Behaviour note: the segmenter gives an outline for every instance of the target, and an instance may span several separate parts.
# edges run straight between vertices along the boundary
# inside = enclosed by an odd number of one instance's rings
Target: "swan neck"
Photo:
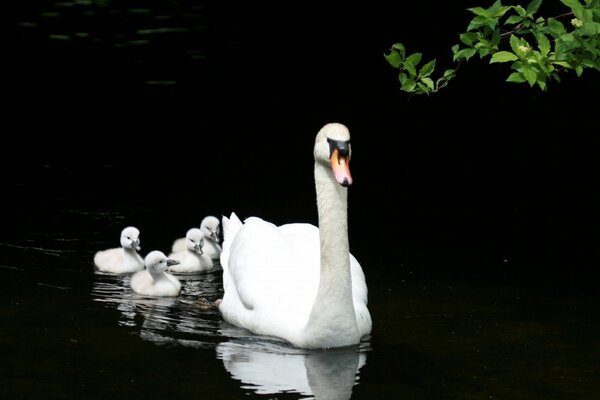
[[[308,337],[323,344],[338,342],[341,334],[350,337],[349,341],[355,341],[358,333],[352,295],[352,289],[347,220],[347,189],[336,182],[330,167],[315,162],[315,182],[317,198],[320,244],[320,278],[317,293],[307,325]],[[332,330],[332,321],[335,321],[334,328]]]

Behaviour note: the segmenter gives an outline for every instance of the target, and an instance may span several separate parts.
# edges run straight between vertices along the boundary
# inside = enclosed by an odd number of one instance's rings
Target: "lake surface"
[[[148,298],[133,294],[128,285],[130,277],[95,273],[92,261],[95,250],[113,247],[124,222],[156,219],[160,209],[93,208],[80,207],[87,202],[77,199],[78,207],[67,199],[62,202],[27,212],[34,224],[22,225],[0,243],[1,314],[2,382],[3,398],[45,398],[49,399],[145,396],[152,398],[316,398],[320,399],[423,398],[459,398],[589,399],[597,396],[600,322],[598,291],[583,282],[522,278],[517,274],[454,276],[441,270],[446,267],[462,271],[464,266],[424,257],[412,260],[400,253],[359,256],[367,275],[373,331],[359,346],[325,351],[307,351],[293,348],[273,338],[261,338],[225,323],[216,309],[204,306],[222,295],[221,271],[182,276],[182,294],[176,298]],[[168,251],[171,241],[164,238],[178,236],[176,222],[141,230],[141,249],[159,248]]]
[[[598,218],[597,137],[570,129],[574,117],[593,109],[591,103],[559,103],[563,114],[549,107],[556,101],[536,95],[502,98],[518,92],[477,92],[479,81],[457,83],[458,90],[430,102],[398,100],[382,56],[398,30],[407,35],[399,15],[414,27],[420,13],[412,6],[396,6],[395,13],[378,6],[289,5],[191,1],[149,2],[80,0],[50,3],[39,1],[13,4],[5,25],[4,133],[15,140],[3,147],[0,222],[0,398],[5,399],[102,399],[111,398],[228,399],[507,399],[564,400],[600,398],[600,296],[597,267]],[[316,221],[311,147],[316,126],[334,119],[348,121],[353,128],[353,183],[349,197],[350,248],[365,270],[374,331],[359,346],[323,351],[302,351],[273,338],[259,337],[225,323],[216,309],[206,306],[223,295],[221,271],[182,276],[182,294],[175,299],[147,298],[131,293],[128,277],[94,273],[94,252],[118,245],[120,230],[128,224],[140,228],[142,255],[156,249],[168,252],[172,242],[208,215],[260,216],[276,223]],[[511,116],[480,125],[470,118],[473,114]],[[435,25],[454,22],[443,13],[426,11]],[[551,126],[526,125],[552,113]],[[569,132],[569,139],[548,137],[551,129]],[[450,136],[448,126],[465,129]]]

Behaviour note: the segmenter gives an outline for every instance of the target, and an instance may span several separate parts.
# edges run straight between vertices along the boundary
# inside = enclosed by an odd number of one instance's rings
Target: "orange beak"
[[[352,178],[350,173],[349,164],[349,158],[346,156],[340,156],[338,149],[334,149],[330,158],[331,166],[335,177],[338,183],[345,187],[352,184]]]

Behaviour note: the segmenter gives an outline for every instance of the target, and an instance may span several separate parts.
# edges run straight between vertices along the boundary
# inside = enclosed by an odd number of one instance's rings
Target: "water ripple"
[[[195,347],[214,347],[219,340],[220,315],[216,307],[211,306],[212,302],[221,295],[220,269],[211,273],[187,275],[177,275],[182,284],[181,294],[176,298],[162,297],[157,298],[138,295],[130,289],[131,275],[114,275],[95,273],[91,294],[93,300],[104,304],[119,311],[118,325],[137,329],[142,339],[151,341],[157,344],[181,345]]]

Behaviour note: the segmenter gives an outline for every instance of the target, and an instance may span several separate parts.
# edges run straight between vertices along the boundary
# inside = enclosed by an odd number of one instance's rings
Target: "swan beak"
[[[340,152],[337,148],[333,150],[330,158],[331,166],[335,177],[338,183],[345,187],[346,187],[352,184],[352,179],[349,168],[349,159],[348,155],[340,155]]]
[[[210,237],[212,240],[217,241],[218,241],[218,233],[216,231],[212,231],[214,232],[211,232]]]
[[[180,264],[180,262],[176,260],[171,259],[167,259],[166,262],[167,262],[167,266],[171,266]]]
[[[139,239],[137,240],[132,241],[131,247],[134,248],[138,251],[140,251],[141,250],[140,243]]]
[[[194,252],[195,252],[200,255],[204,254],[203,253],[203,251],[200,245],[201,244],[195,244],[194,247]]]

